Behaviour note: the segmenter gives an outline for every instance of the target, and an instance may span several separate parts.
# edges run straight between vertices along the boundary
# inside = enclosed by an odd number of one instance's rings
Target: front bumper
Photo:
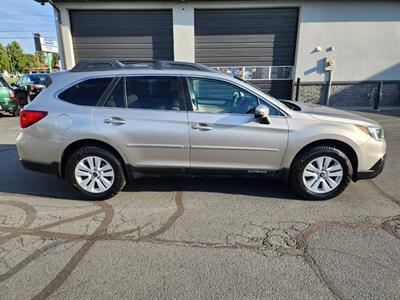
[[[370,170],[363,172],[358,172],[353,180],[356,181],[364,179],[369,179],[377,177],[380,173],[381,174],[384,168],[385,163],[386,159],[386,155],[384,155],[383,158],[382,158],[372,166]]]

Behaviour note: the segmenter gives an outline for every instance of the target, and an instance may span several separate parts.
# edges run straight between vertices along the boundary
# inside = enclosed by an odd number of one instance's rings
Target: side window
[[[16,83],[17,86],[22,86],[23,84],[23,83],[25,76],[23,76],[19,78]]]
[[[118,81],[118,82],[109,96],[107,100],[104,105],[106,107],[113,107],[124,108],[125,106],[125,101],[124,84],[124,80],[123,78]]]
[[[63,92],[58,96],[60,99],[73,104],[88,106],[95,106],[98,102],[108,86],[111,82],[113,78],[99,78],[95,79],[90,79],[79,83],[71,87]]]
[[[126,77],[127,108],[144,109],[171,110],[180,110],[179,86],[177,77],[157,76],[150,76],[146,77]]]
[[[193,109],[194,112],[215,113],[231,113],[244,114],[251,113],[258,104],[258,98],[254,95],[232,84],[222,81],[210,79],[196,78],[188,78],[189,88]]]

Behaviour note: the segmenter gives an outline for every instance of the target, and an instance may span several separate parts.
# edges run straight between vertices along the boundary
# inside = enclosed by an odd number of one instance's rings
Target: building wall
[[[301,79],[299,95],[299,100],[313,103],[326,104],[329,73],[325,71],[325,58],[329,57],[335,59],[335,64],[332,75],[332,81],[331,95],[329,101],[330,105],[372,106],[379,97],[379,89],[383,80],[381,101],[381,105],[400,105],[400,58],[398,51],[400,44],[400,2],[390,1],[348,1],[324,2],[318,1],[303,5],[301,9],[299,27],[298,54],[295,77]],[[317,51],[318,47],[322,51]]]
[[[299,77],[302,83],[300,87],[299,100],[317,102],[322,104],[326,103],[326,95],[328,74],[325,70],[325,57],[334,57],[335,61],[331,94],[333,98],[332,104],[349,104],[370,105],[370,98],[366,97],[371,93],[371,84],[379,85],[379,81],[391,81],[384,85],[383,95],[386,95],[385,103],[400,104],[397,80],[400,81],[400,58],[398,51],[400,44],[400,1],[274,1],[193,1],[183,2],[171,1],[149,2],[110,2],[56,3],[61,10],[62,23],[60,29],[62,37],[62,49],[64,53],[64,67],[69,68],[73,67],[75,63],[73,51],[68,9],[150,9],[171,8],[173,12],[174,54],[176,60],[194,61],[194,8],[241,8],[276,7],[300,7],[298,42],[295,67],[295,78]],[[356,93],[360,99],[356,101],[350,100]],[[322,48],[320,52],[314,50],[318,47]],[[333,51],[328,49],[333,46]]]
[[[334,57],[336,61],[333,73],[335,81],[395,80],[400,79],[400,58],[398,50],[400,46],[400,2],[380,1],[310,1],[310,3],[302,5],[300,16],[300,22],[298,48],[298,58],[295,78],[299,77],[305,82],[325,81],[329,78],[324,70],[324,57]],[[321,53],[314,50],[318,47],[322,47]],[[333,51],[328,51],[331,46],[335,47]]]

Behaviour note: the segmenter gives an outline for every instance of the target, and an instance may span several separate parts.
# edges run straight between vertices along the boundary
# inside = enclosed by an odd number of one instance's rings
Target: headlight
[[[384,132],[383,128],[379,127],[371,126],[367,126],[365,127],[360,125],[356,125],[360,130],[369,135],[373,138],[378,141],[380,141],[384,139]]]

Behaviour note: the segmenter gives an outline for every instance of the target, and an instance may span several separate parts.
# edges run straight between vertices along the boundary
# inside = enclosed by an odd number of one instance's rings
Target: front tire
[[[123,188],[126,183],[125,175],[121,163],[113,153],[100,147],[94,146],[87,146],[77,150],[68,158],[65,169],[68,180],[74,187],[77,190],[89,200],[103,200],[108,199],[114,196]]]
[[[328,146],[317,146],[300,154],[294,161],[291,168],[290,179],[290,184],[297,194],[306,199],[313,200],[325,200],[333,198],[342,193],[348,185],[352,177],[353,171],[352,165],[349,159],[344,152],[334,147]]]

